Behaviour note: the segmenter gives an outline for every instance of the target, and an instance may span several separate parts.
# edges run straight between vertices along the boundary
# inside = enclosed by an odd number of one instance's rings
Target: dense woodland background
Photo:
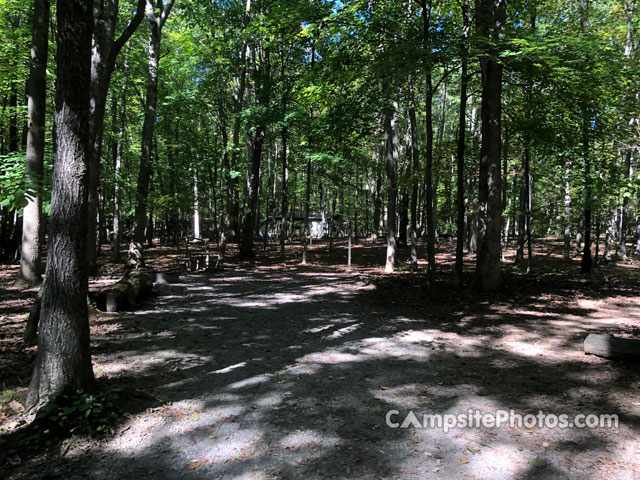
[[[255,235],[265,219],[302,218],[309,214],[342,217],[331,235],[351,233],[356,237],[384,234],[391,222],[400,243],[409,244],[412,229],[431,244],[440,237],[461,234],[465,251],[475,252],[478,240],[482,86],[479,57],[502,65],[501,241],[517,240],[520,260],[526,257],[528,236],[565,236],[566,256],[581,250],[586,229],[602,243],[596,251],[600,259],[627,258],[632,239],[632,251],[640,251],[637,106],[638,12],[634,1],[510,1],[500,31],[484,35],[473,1],[365,2],[290,1],[204,2],[180,1],[157,5],[141,19],[144,2],[96,2],[93,65],[92,149],[89,182],[90,235],[89,266],[95,273],[95,249],[112,247],[131,238],[177,242],[187,237],[203,237],[222,246]],[[28,125],[27,86],[34,9],[32,2],[5,0],[0,5],[2,39],[0,132],[3,261],[14,261],[21,241],[22,211],[34,190],[48,214],[53,149],[52,134],[53,89],[56,76],[55,11],[45,24],[50,29],[46,73],[46,109],[44,175],[24,175]],[[304,219],[285,229],[285,235],[303,237]],[[141,25],[125,45],[131,24]],[[250,240],[244,239],[244,254],[252,255]],[[591,210],[590,222],[585,226],[585,210]],[[163,7],[167,25],[158,22]]]
[[[37,342],[37,349],[16,348],[16,319],[3,338],[33,373],[28,390],[15,372],[25,397],[20,413],[56,420],[96,391],[91,337],[112,335],[98,314],[89,321],[89,278],[117,271],[124,282],[145,274],[153,285],[148,265],[171,264],[186,247],[206,251],[208,272],[179,287],[186,297],[200,291],[200,316],[214,311],[224,319],[255,318],[228,300],[258,287],[273,317],[216,328],[233,337],[251,334],[264,339],[262,328],[291,332],[292,324],[309,333],[311,303],[308,285],[329,291],[329,317],[341,309],[377,308],[376,301],[398,314],[394,297],[404,295],[403,308],[412,315],[425,315],[424,303],[441,295],[442,305],[431,305],[439,329],[465,312],[478,317],[479,328],[493,331],[496,308],[500,319],[515,317],[542,337],[566,338],[566,314],[577,315],[559,358],[593,325],[637,338],[638,330],[623,323],[616,310],[606,310],[601,323],[596,302],[576,312],[566,299],[580,290],[594,299],[605,298],[621,310],[635,311],[636,298],[632,278],[620,273],[640,250],[639,11],[635,0],[419,0],[415,1],[261,0],[33,0],[0,0],[0,263],[21,265],[1,269],[2,293],[12,316],[23,315],[29,294],[35,297],[27,330]],[[349,270],[318,279],[319,265],[307,265],[307,252],[347,247],[360,242],[363,257],[380,259],[377,273],[362,279]],[[530,271],[544,262],[554,296],[543,291]],[[278,286],[290,282],[284,297],[303,299],[293,311],[279,305]],[[284,275],[293,254],[312,271]],[[385,316],[372,311],[366,327],[388,329]],[[562,316],[556,330],[536,318],[542,312]],[[206,283],[217,275],[243,281],[215,287]],[[514,286],[514,302],[493,305],[486,300],[510,293]],[[539,371],[542,352],[517,372]],[[191,305],[178,295],[183,307],[169,304],[177,316],[190,311]],[[537,247],[548,249],[541,263],[531,262]],[[254,257],[267,258],[267,273],[256,268]],[[475,337],[476,331],[462,323],[453,329]],[[624,373],[612,384],[633,388]],[[553,388],[560,368],[547,366]],[[586,362],[562,363],[565,374]],[[527,318],[519,307],[541,309]],[[503,266],[513,258],[516,266],[507,275]],[[613,270],[627,287],[608,279]],[[227,367],[215,365],[206,371],[220,373]],[[599,263],[604,274],[588,276]],[[560,243],[564,259],[553,258]],[[190,355],[197,342],[183,346]],[[178,343],[189,335],[170,335]],[[148,315],[150,323],[167,320]],[[399,363],[388,368],[396,376]]]

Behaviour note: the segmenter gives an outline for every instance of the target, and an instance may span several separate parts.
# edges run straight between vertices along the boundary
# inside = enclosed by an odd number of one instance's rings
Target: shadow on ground
[[[8,478],[128,478],[171,479],[229,478],[495,479],[636,478],[640,477],[640,374],[632,365],[583,356],[580,344],[589,331],[636,332],[640,324],[635,286],[613,282],[597,283],[553,271],[530,278],[507,274],[509,292],[480,298],[442,282],[429,290],[401,275],[376,278],[325,266],[236,268],[219,275],[194,274],[183,277],[181,284],[163,287],[157,298],[137,312],[95,319],[93,327],[95,369],[104,387],[143,391],[149,401],[123,422],[115,438],[70,449],[65,456],[30,459],[12,469]],[[559,414],[616,414],[619,428],[557,429],[535,427],[454,429],[422,428],[389,428],[384,420],[389,410],[398,410],[392,419],[400,424],[410,410],[417,414],[469,414],[471,409],[490,414],[501,408],[523,414],[542,411]]]

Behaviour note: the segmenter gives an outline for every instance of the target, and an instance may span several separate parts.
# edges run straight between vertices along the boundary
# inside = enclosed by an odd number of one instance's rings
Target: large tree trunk
[[[25,166],[25,177],[30,187],[29,191],[25,196],[27,203],[24,209],[23,218],[22,245],[19,277],[18,281],[33,285],[40,284],[42,271],[41,258],[42,198],[42,179],[44,160],[45,133],[46,97],[46,74],[48,50],[48,27],[50,15],[50,6],[48,0],[35,0],[32,28],[32,42],[30,74],[27,86],[28,106],[28,127]]]
[[[502,65],[495,60],[496,54],[495,48],[488,48],[480,59],[482,86],[481,114],[482,120],[482,142],[480,151],[479,196],[480,219],[478,253],[476,267],[475,287],[482,291],[494,291],[498,289],[500,281],[501,259],[501,216],[502,212],[501,193],[501,104],[502,82]],[[506,0],[476,0],[476,22],[479,36],[493,42],[500,42],[504,37],[506,13]]]
[[[461,81],[458,132],[456,155],[457,185],[456,207],[457,209],[457,234],[455,268],[455,276],[458,284],[462,284],[463,274],[463,263],[465,232],[465,205],[464,182],[465,147],[466,143],[466,114],[468,82],[468,60],[467,56],[468,50],[468,39],[470,31],[469,8],[469,0],[462,0],[461,5],[463,19]]]
[[[28,408],[38,407],[46,403],[51,395],[90,389],[93,385],[87,304],[88,282],[86,258],[87,224],[87,163],[91,41],[93,21],[92,0],[57,0],[57,70],[56,105],[54,117],[57,148],[54,165],[46,278],[43,287],[38,353],[27,399]]]
[[[148,59],[147,86],[142,133],[140,162],[137,186],[134,218],[133,235],[130,247],[129,263],[135,262],[136,267],[144,266],[143,247],[145,239],[145,229],[147,225],[147,202],[152,169],[152,155],[154,130],[157,113],[156,111],[158,91],[158,73],[160,54],[160,45],[162,29],[173,5],[173,0],[169,0],[160,13],[156,13],[153,0],[147,0],[145,11],[149,26]],[[162,1],[158,0],[158,6],[163,6]]]
[[[386,170],[388,181],[387,225],[387,246],[385,270],[386,273],[392,273],[396,263],[396,208],[398,192],[397,172],[398,154],[397,117],[397,102],[393,101],[393,110],[385,114],[385,156]]]

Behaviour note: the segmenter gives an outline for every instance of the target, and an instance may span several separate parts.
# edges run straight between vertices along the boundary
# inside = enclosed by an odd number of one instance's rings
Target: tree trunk
[[[119,125],[114,152],[114,171],[113,226],[113,231],[111,251],[111,260],[114,262],[119,262],[121,257],[120,254],[120,246],[122,238],[121,219],[121,212],[122,208],[120,194],[120,187],[123,157],[126,127],[127,96],[128,80],[128,64],[125,60],[124,69],[124,78],[121,91],[120,108]]]
[[[373,223],[372,228],[373,234],[373,238],[377,239],[381,230],[382,218],[382,169],[380,165],[381,161],[379,159],[381,156],[379,152],[375,148],[372,154],[372,161],[375,171],[375,181]]]
[[[393,101],[393,110],[385,115],[385,152],[386,170],[388,182],[387,225],[387,246],[385,272],[391,274],[396,264],[396,206],[398,193],[397,174],[398,150],[398,140],[396,123],[397,121],[397,102]]]
[[[586,274],[590,273],[593,261],[591,251],[592,184],[591,179],[591,162],[589,148],[589,132],[591,124],[591,120],[590,109],[588,105],[581,105],[582,117],[582,142],[584,166],[585,199],[584,202],[584,245],[583,256],[581,262],[581,273]],[[581,32],[586,35],[589,0],[580,0],[580,16]]]
[[[411,206],[410,204],[411,214],[410,236],[411,242],[411,271],[418,271],[417,235],[418,195],[418,181],[417,179],[419,167],[419,155],[417,135],[417,122],[414,102],[413,89],[411,92],[411,104],[409,110],[410,144],[411,148],[412,174],[412,179]]]
[[[502,211],[501,196],[501,104],[502,82],[502,65],[495,60],[496,52],[494,48],[487,48],[487,52],[480,58],[482,86],[481,114],[482,120],[482,142],[480,151],[479,194],[480,220],[478,253],[476,267],[475,287],[482,291],[494,291],[498,289],[500,281],[501,259],[501,215]],[[476,0],[476,19],[478,34],[491,42],[503,41],[506,15],[506,0]]]
[[[311,159],[310,156],[307,160],[306,182],[305,199],[305,236],[303,252],[302,264],[306,264],[307,260],[307,237],[309,242],[311,242],[310,214],[310,208],[311,182],[312,170]]]
[[[228,156],[223,157],[228,164],[225,169],[226,187],[226,199],[224,219],[219,251],[220,253],[219,264],[222,265],[226,254],[226,249],[227,245],[231,239],[237,240],[239,227],[239,205],[238,176],[231,171],[238,168],[238,155],[240,147],[240,132],[242,121],[240,114],[243,108],[246,86],[248,47],[246,41],[242,47],[241,53],[242,69],[239,78],[237,82],[238,86],[233,99],[234,107],[234,122],[232,136],[233,147],[230,160]],[[251,0],[246,0],[244,22],[246,28],[251,17]]]
[[[423,27],[423,32],[424,66],[426,73],[425,113],[427,142],[426,140],[426,159],[425,180],[426,188],[425,201],[427,236],[427,248],[428,274],[430,278],[433,278],[435,271],[435,227],[433,177],[433,141],[434,137],[432,113],[433,103],[433,92],[430,51],[431,46],[429,37],[431,8],[431,3],[428,8],[426,0],[421,0]]]
[[[45,135],[46,95],[46,74],[48,50],[48,29],[50,14],[50,6],[48,0],[35,0],[32,28],[32,45],[30,71],[30,75],[27,88],[28,104],[28,127],[25,166],[25,178],[29,185],[30,190],[25,196],[27,203],[24,209],[21,257],[18,281],[31,285],[40,284],[42,271],[41,258],[42,200],[42,179],[44,160]]]
[[[114,41],[119,12],[119,0],[109,0],[94,3],[94,27],[92,44],[90,102],[88,163],[89,170],[88,187],[88,200],[87,259],[89,275],[97,274],[97,255],[99,251],[99,240],[97,236],[97,217],[99,176],[106,103],[110,81],[115,67],[117,55],[133,34],[143,19],[145,0],[138,0],[135,14],[119,38]]]
[[[46,278],[43,287],[38,353],[27,399],[28,408],[38,408],[47,402],[50,395],[91,389],[93,385],[87,304],[88,280],[86,259],[87,223],[87,149],[91,60],[91,36],[93,21],[92,2],[88,0],[57,0],[57,70],[56,103],[54,118],[57,148],[54,165]]]
[[[464,183],[464,170],[466,138],[466,114],[468,82],[468,40],[470,31],[469,8],[469,0],[461,0],[461,6],[463,22],[462,41],[462,56],[458,131],[456,155],[457,191],[456,200],[457,216],[456,225],[457,229],[455,266],[454,268],[456,280],[459,285],[462,284],[463,276],[463,264],[465,229],[465,206]]]
[[[251,258],[256,257],[253,248],[256,222],[257,222],[260,188],[260,172],[266,129],[265,125],[260,122],[255,129],[249,151],[250,165],[248,188],[248,204],[242,230],[242,235],[239,254],[244,258]],[[255,96],[256,103],[265,107],[269,104],[271,87],[269,51],[262,52],[261,47],[258,53],[260,65],[256,65]]]
[[[281,153],[282,157],[282,182],[281,217],[280,246],[280,255],[283,261],[285,258],[285,247],[287,231],[288,194],[288,168],[287,159],[288,155],[287,134],[287,128],[285,125],[282,129],[282,149]],[[284,104],[286,109],[286,101],[283,101],[283,106]]]
[[[162,29],[173,5],[173,0],[169,0],[160,13],[156,13],[153,0],[147,0],[145,11],[149,26],[147,88],[142,133],[140,162],[136,194],[136,199],[132,242],[130,246],[129,262],[138,262],[137,267],[144,266],[143,247],[145,239],[145,228],[147,224],[147,202],[152,171],[152,154],[155,122],[157,114],[156,110],[158,91],[158,73],[160,54],[160,45]],[[163,4],[159,1],[159,5]]]
[[[193,171],[193,192],[194,198],[193,205],[194,209],[193,218],[193,231],[194,239],[198,239],[202,238],[201,233],[200,209],[199,198],[199,191],[198,172],[197,167],[194,166]]]
[[[628,148],[625,154],[625,163],[624,167],[625,177],[625,184],[622,194],[623,195],[620,228],[620,240],[618,252],[618,256],[621,261],[629,261],[626,245],[627,239],[628,219],[629,201],[631,194],[629,190],[628,184],[632,182],[632,158],[633,148]],[[626,32],[625,57],[629,63],[634,53],[634,44],[633,37],[634,27],[633,20],[635,0],[626,0],[625,10],[626,12],[626,20],[627,27]],[[627,103],[633,102],[633,97],[627,94]],[[630,63],[629,68],[633,68]]]
[[[567,260],[570,258],[571,246],[572,220],[571,182],[570,184],[572,161],[570,157],[567,160],[565,167],[565,188],[564,205],[565,209],[564,222],[564,259]]]

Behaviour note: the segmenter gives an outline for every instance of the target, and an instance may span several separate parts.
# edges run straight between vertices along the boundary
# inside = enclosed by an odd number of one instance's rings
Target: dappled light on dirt
[[[236,478],[387,478],[410,479],[617,478],[630,480],[640,475],[640,403],[640,375],[633,365],[584,355],[581,342],[590,331],[609,331],[618,335],[632,335],[640,328],[635,290],[591,281],[590,294],[569,283],[555,283],[553,274],[542,270],[539,283],[513,274],[510,293],[481,298],[442,282],[435,298],[413,285],[419,277],[401,272],[385,278],[366,268],[347,272],[331,266],[254,268],[239,265],[216,274],[183,274],[173,287],[185,289],[178,296],[165,289],[135,311],[92,317],[94,369],[103,386],[131,392],[137,406],[123,418],[110,438],[76,446],[56,462],[67,478]],[[487,414],[510,409],[523,415],[540,411],[557,414],[617,414],[620,422],[618,428],[450,428],[390,428],[385,421],[388,411],[398,410],[393,419],[400,424],[410,411],[419,419],[428,414],[463,415],[472,410]],[[38,468],[37,458],[24,471]]]

